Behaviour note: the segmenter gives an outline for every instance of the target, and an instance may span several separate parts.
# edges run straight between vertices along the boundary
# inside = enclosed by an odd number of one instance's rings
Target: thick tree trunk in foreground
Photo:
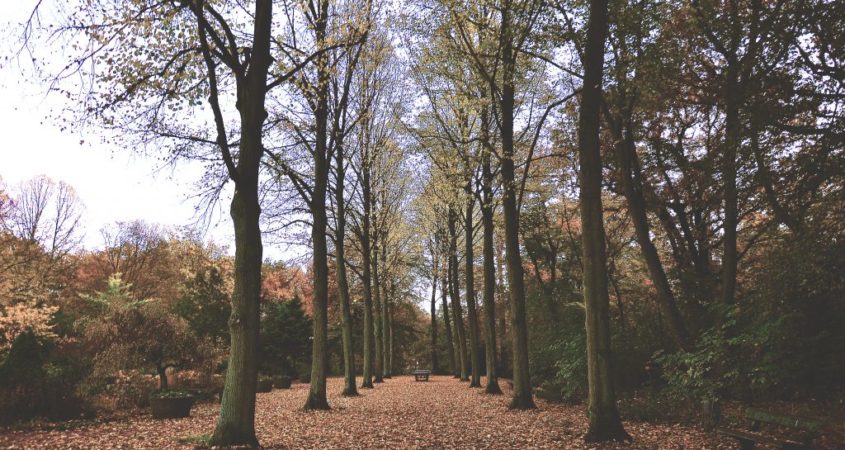
[[[230,333],[230,353],[219,417],[211,439],[212,445],[224,446],[235,445],[258,446],[254,424],[258,363],[260,290],[261,286],[262,244],[259,222],[260,212],[258,192],[259,166],[263,154],[262,127],[267,115],[264,105],[268,69],[271,61],[269,47],[272,23],[272,2],[268,0],[257,0],[255,8],[252,61],[245,81],[238,83],[237,92],[241,124],[240,148],[235,174],[235,190],[230,210],[234,226],[235,242],[234,282],[229,323]],[[212,70],[208,77],[214,77]]]
[[[608,0],[591,0],[584,60],[585,75],[580,108],[578,128],[580,163],[580,197],[582,232],[582,244],[583,286],[586,318],[588,379],[589,393],[588,408],[589,428],[585,436],[586,442],[597,442],[611,440],[630,440],[629,436],[624,429],[618,413],[612,381],[607,267],[601,193],[602,169],[599,142],[601,89],[604,55],[604,45],[608,28]]]
[[[475,299],[474,280],[474,260],[473,237],[473,218],[474,200],[469,186],[467,192],[469,199],[466,209],[465,220],[465,286],[466,291],[465,295],[467,307],[470,336],[471,378],[470,383],[470,387],[481,387],[480,378],[480,373],[481,365],[479,347],[480,336],[478,324],[477,307]]]
[[[515,71],[514,53],[511,40],[502,32],[503,73],[505,74],[500,102],[501,118],[501,127],[500,131],[502,142],[501,178],[503,189],[503,213],[505,225],[505,248],[510,296],[510,311],[512,330],[513,384],[513,396],[510,407],[514,409],[535,409],[530,381],[528,354],[528,336],[525,301],[524,273],[519,242],[519,212],[517,202],[517,184],[515,179],[513,122],[514,114],[514,89],[513,78]],[[502,27],[506,29],[510,27],[509,13],[505,9],[502,13]]]
[[[329,165],[327,147],[328,103],[329,75],[328,58],[324,53],[315,59],[318,76],[316,108],[314,112],[316,129],[314,159],[314,185],[311,201],[314,289],[312,363],[309,395],[304,406],[305,410],[324,410],[329,409],[327,398],[328,343],[328,262],[326,201],[329,173]],[[321,47],[325,45],[328,13],[328,0],[320,0],[319,5],[320,10],[315,25],[316,44]]]
[[[463,319],[462,307],[460,301],[459,291],[457,249],[457,236],[456,227],[457,217],[454,211],[450,206],[448,216],[449,244],[449,264],[450,292],[453,315],[453,319],[455,326],[455,339],[457,339],[456,348],[460,366],[460,381],[469,381],[468,368],[469,364],[466,345],[466,337]]]
[[[441,309],[444,316],[444,327],[449,355],[449,368],[455,377],[456,378],[460,377],[456,357],[453,339],[452,326],[450,321],[448,299],[447,301],[448,281],[447,282],[448,262],[442,273],[441,284],[441,300],[442,305]]]
[[[498,384],[497,363],[497,355],[495,305],[495,295],[496,285],[493,236],[494,230],[492,196],[492,190],[493,176],[490,165],[490,155],[487,151],[482,160],[482,189],[483,193],[481,206],[483,231],[483,293],[485,348],[485,356],[487,379],[485,392],[489,394],[501,394],[502,392]]]
[[[724,246],[722,262],[722,300],[724,304],[731,304],[735,302],[736,279],[738,262],[737,243],[738,210],[737,181],[737,166],[736,159],[741,138],[741,127],[739,113],[740,100],[739,77],[737,66],[739,65],[735,57],[728,62],[727,77],[725,92],[725,146],[723,154],[722,169],[724,188]]]

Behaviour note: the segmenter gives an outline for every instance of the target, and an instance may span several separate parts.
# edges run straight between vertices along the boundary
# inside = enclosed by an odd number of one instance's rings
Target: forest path
[[[467,384],[448,376],[433,376],[429,382],[415,382],[412,376],[399,376],[377,385],[373,390],[361,390],[360,397],[348,398],[340,396],[344,381],[339,378],[328,379],[330,412],[302,412],[308,388],[308,384],[294,384],[291,389],[258,394],[256,428],[261,447],[271,449],[365,449],[388,448],[466,449],[477,448],[501,449],[528,448],[560,449],[596,448],[681,449],[731,448],[731,442],[717,442],[699,429],[678,425],[629,422],[625,426],[635,440],[634,445],[612,444],[588,447],[581,441],[587,422],[582,406],[553,404],[538,400],[538,410],[525,412],[508,411],[507,406],[510,396],[504,381],[505,396],[484,395],[483,389],[470,389]],[[218,404],[202,404],[195,407],[190,418],[164,421],[154,420],[146,413],[131,418],[61,430],[0,432],[0,448],[74,449],[79,448],[115,449],[137,449],[192,448],[193,444],[179,442],[180,438],[208,434],[213,430],[219,408]]]

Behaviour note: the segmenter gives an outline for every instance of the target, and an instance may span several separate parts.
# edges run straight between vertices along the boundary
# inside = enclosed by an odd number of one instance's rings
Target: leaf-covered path
[[[699,429],[680,426],[642,423],[625,423],[635,440],[633,445],[614,444],[595,447],[584,446],[581,437],[587,424],[581,406],[551,404],[538,400],[538,411],[516,412],[506,409],[509,396],[490,396],[448,376],[435,376],[428,382],[415,382],[413,378],[404,376],[391,379],[371,390],[363,390],[358,398],[341,398],[342,379],[329,379],[329,399],[333,409],[327,412],[305,412],[301,410],[309,385],[296,383],[291,390],[278,390],[258,395],[256,426],[259,440],[265,449],[320,449],[324,448],[359,449],[383,448],[492,449],[535,448],[562,449],[592,448],[681,449],[730,448],[730,442],[717,443]],[[115,449],[135,449],[192,448],[183,438],[211,433],[215,422],[218,404],[202,404],[195,408],[188,419],[158,421],[145,414],[129,419],[80,426],[70,430],[12,431],[0,432],[0,448],[74,449],[79,448]]]

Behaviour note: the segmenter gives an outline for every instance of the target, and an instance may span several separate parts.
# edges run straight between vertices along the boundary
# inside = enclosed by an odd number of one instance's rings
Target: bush
[[[155,391],[150,394],[150,398],[180,398],[193,397],[193,393],[187,390],[177,389],[164,389]]]
[[[80,322],[84,329],[85,341],[94,353],[95,377],[109,377],[120,370],[154,371],[159,377],[161,387],[167,388],[166,369],[201,364],[210,358],[209,347],[195,337],[185,320],[169,311],[159,300],[135,300],[130,293],[130,285],[123,282],[116,274],[109,279],[107,290],[85,298],[99,309],[99,313]]]
[[[845,368],[845,330],[841,325],[845,320],[845,276],[845,243],[835,238],[823,243],[817,238],[788,239],[761,256],[756,278],[750,283],[758,289],[747,294],[737,306],[716,305],[710,309],[718,324],[702,332],[693,351],[658,355],[657,361],[661,364],[669,388],[679,397],[696,399],[717,397],[758,398],[793,398],[797,396],[819,394],[841,382],[841,374]]]
[[[52,344],[42,344],[30,329],[18,335],[13,342],[10,350],[0,369],[0,423],[7,423],[39,417],[44,417],[50,420],[66,420],[92,414],[91,408],[80,396],[78,386],[88,369],[81,358],[75,357],[73,350],[67,345],[58,347]]]
[[[110,411],[133,408],[144,408],[149,406],[150,395],[158,389],[158,384],[155,378],[135,370],[129,371],[119,371],[116,375],[107,377],[99,376],[91,376],[86,379],[83,385],[83,393],[96,401],[98,408]]]
[[[273,377],[273,383],[275,388],[282,389],[287,389],[291,387],[291,377],[284,375],[280,376]]]
[[[549,351],[558,356],[554,364],[556,371],[552,377],[540,383],[538,395],[545,399],[557,401],[579,401],[586,396],[586,361],[585,336],[581,331],[560,337],[561,338],[549,346]]]

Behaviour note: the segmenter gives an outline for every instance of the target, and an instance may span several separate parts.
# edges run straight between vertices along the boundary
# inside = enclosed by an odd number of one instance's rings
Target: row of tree
[[[411,263],[439,281],[450,369],[477,387],[484,367],[488,392],[497,393],[497,341],[509,341],[514,408],[533,408],[532,348],[526,268],[531,271],[551,317],[565,320],[560,310],[573,295],[582,300],[590,425],[587,440],[627,439],[616,408],[609,287],[622,316],[621,275],[644,266],[661,327],[675,344],[660,348],[683,355],[674,367],[701,363],[697,356],[715,351],[711,331],[726,339],[741,332],[730,326],[755,287],[750,257],[765,255],[792,237],[839,241],[843,198],[841,18],[833,3],[818,1],[563,2],[532,0],[423,1],[400,6],[367,0],[287,2],[260,0],[250,4],[222,1],[166,2],[90,1],[49,32],[79,49],[63,69],[48,75],[61,86],[82,79],[82,111],[68,120],[91,120],[112,130],[116,138],[134,147],[160,151],[174,161],[185,158],[206,161],[208,170],[202,184],[207,199],[216,199],[225,183],[235,184],[230,210],[235,232],[229,365],[214,444],[257,444],[254,428],[263,238],[310,245],[314,321],[310,393],[305,408],[325,409],[330,285],[335,281],[340,305],[347,395],[355,392],[352,298],[363,300],[363,387],[392,373],[392,310],[415,289]],[[508,297],[508,326],[497,326],[496,292]],[[432,291],[432,365],[437,357],[436,284]],[[475,284],[477,224],[482,232],[480,285]],[[632,257],[628,243],[636,242],[641,254]],[[484,299],[481,315],[475,300],[478,290]]]
[[[439,279],[448,353],[453,371],[476,387],[483,365],[479,360],[480,333],[484,333],[488,392],[496,392],[497,337],[495,235],[505,249],[514,396],[511,407],[533,408],[524,269],[533,270],[540,297],[551,304],[545,311],[560,319],[560,307],[568,298],[557,277],[561,257],[575,261],[577,274],[568,278],[583,295],[589,419],[586,440],[629,439],[617,412],[612,365],[609,288],[614,287],[621,316],[623,308],[616,263],[627,243],[607,236],[605,228],[615,225],[607,213],[622,210],[624,236],[640,248],[636,263],[645,268],[663,326],[674,344],[654,349],[686,355],[662,360],[667,369],[701,364],[702,353],[712,358],[711,329],[718,329],[722,339],[744,334],[734,324],[739,299],[748,303],[758,285],[736,286],[756,268],[740,269],[740,259],[761,246],[767,240],[818,239],[841,234],[835,212],[843,200],[842,117],[836,110],[843,100],[841,34],[831,33],[832,6],[824,2],[590,2],[586,3],[527,1],[422,2],[409,14],[412,31],[405,36],[421,99],[411,131],[416,147],[430,161],[420,214],[428,218],[427,240],[432,288],[432,364],[437,368],[436,293]],[[483,321],[477,318],[474,275],[477,226],[481,226]],[[464,259],[465,330],[458,273],[460,256]],[[841,303],[823,306],[841,318]],[[462,224],[464,252],[458,248]],[[575,236],[581,241],[563,248]]]

